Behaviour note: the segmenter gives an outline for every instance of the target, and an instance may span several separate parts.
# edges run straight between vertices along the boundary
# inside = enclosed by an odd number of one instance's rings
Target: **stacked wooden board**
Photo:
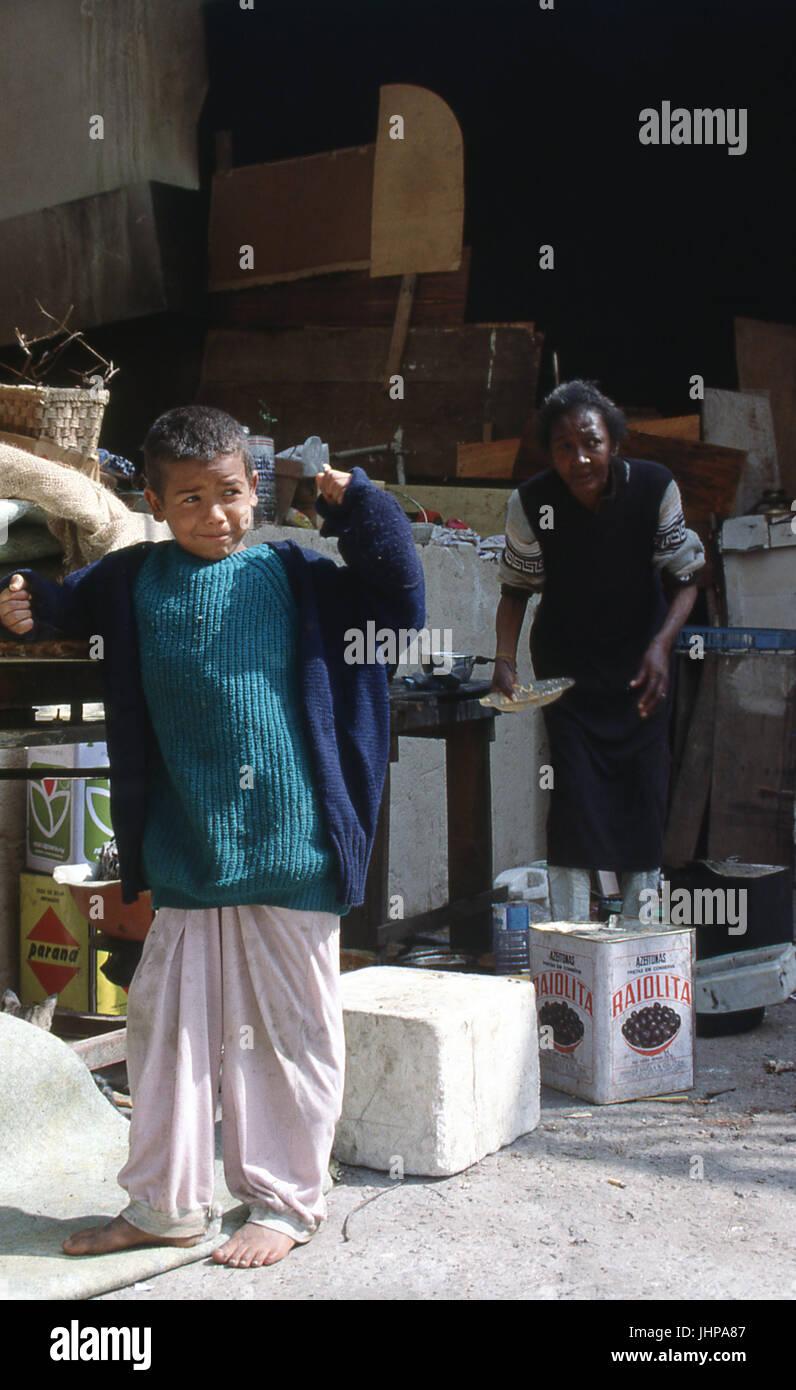
[[[796,780],[796,653],[759,651],[734,653],[706,651],[700,660],[683,653],[678,659],[678,686],[675,709],[670,798],[663,863],[678,868],[699,855],[721,860],[736,855],[742,862],[794,866],[793,812]]]
[[[462,245],[464,199],[462,135],[454,114],[437,94],[407,83],[381,87],[376,143],[266,165],[220,170],[214,177],[210,226],[210,329],[205,347],[199,399],[227,410],[256,430],[264,403],[276,421],[277,447],[319,433],[335,452],[396,444],[396,452],[379,455],[378,472],[387,481],[455,478],[457,445],[461,439],[519,435],[534,403],[542,338],[531,323],[464,324],[470,255]]]
[[[289,441],[315,433],[330,441],[333,450],[358,448],[389,443],[401,428],[407,478],[440,480],[456,477],[456,448],[461,439],[481,436],[487,426],[508,437],[520,431],[535,393],[542,337],[530,323],[410,327],[402,367],[405,384],[404,399],[394,399],[381,388],[392,333],[389,327],[276,329],[255,331],[213,330],[207,334],[200,390],[201,401],[227,410],[245,422],[256,422],[262,399],[277,418],[280,438]],[[381,476],[394,480],[394,465],[387,464]]]

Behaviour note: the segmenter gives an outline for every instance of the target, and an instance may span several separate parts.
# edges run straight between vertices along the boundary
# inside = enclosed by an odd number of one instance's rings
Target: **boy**
[[[111,799],[124,901],[150,886],[157,911],[128,995],[128,1065],[133,1101],[129,1160],[118,1175],[131,1200],[117,1219],[69,1238],[63,1248],[68,1254],[97,1254],[141,1244],[193,1245],[206,1236],[212,1202],[215,1104],[221,1070],[225,1175],[230,1190],[250,1207],[249,1220],[213,1255],[216,1262],[245,1267],[274,1263],[314,1234],[326,1214],[322,1188],[342,1099],[344,1055],[339,982],[339,916],[361,900],[388,756],[389,706],[385,667],[346,665],[344,633],[372,621],[389,630],[424,626],[424,581],[407,520],[393,497],[371,486],[362,470],[318,474],[324,534],[337,534],[344,567],[290,542],[246,547],[257,483],[241,426],[221,411],[195,405],[170,411],[154,423],[144,444],[146,496],[157,520],[167,520],[175,540],[120,549],[55,586],[26,571],[0,580],[0,623],[24,641],[51,635],[101,639]]]

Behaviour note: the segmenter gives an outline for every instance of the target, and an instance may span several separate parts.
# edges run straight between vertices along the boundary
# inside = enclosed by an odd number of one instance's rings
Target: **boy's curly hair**
[[[159,497],[163,496],[166,469],[170,462],[186,459],[194,459],[210,462],[218,457],[239,453],[243,459],[247,479],[251,484],[254,468],[247,436],[241,424],[224,411],[204,405],[191,405],[171,409],[156,419],[146,435],[143,446],[145,482]]]

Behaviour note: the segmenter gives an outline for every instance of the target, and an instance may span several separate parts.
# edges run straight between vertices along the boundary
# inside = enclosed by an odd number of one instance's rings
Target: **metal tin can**
[[[637,922],[628,926],[555,922],[530,927],[531,978],[536,991],[540,1039],[541,1080],[554,1088],[598,1104],[609,1104],[690,1089],[693,1085],[693,930],[658,924],[647,929]]]
[[[254,466],[258,476],[256,490],[258,501],[254,516],[254,525],[273,524],[277,517],[274,439],[268,437],[250,435],[247,443],[252,455]]]

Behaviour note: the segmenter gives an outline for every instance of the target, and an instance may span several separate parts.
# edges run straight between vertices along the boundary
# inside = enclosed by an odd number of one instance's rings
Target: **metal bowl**
[[[481,656],[461,653],[432,653],[421,659],[421,668],[426,676],[431,676],[447,684],[464,684],[471,679],[474,664],[488,663],[490,658]]]

